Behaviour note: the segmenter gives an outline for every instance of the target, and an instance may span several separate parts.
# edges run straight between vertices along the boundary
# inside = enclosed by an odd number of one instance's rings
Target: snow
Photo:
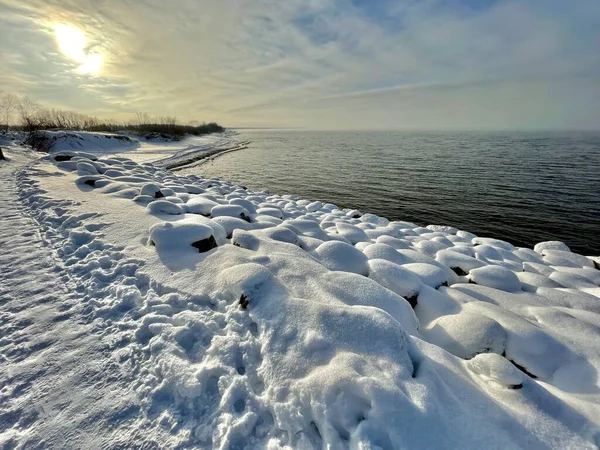
[[[469,274],[469,278],[474,283],[494,288],[500,290],[510,292],[521,290],[521,284],[516,274],[510,270],[500,266],[490,266],[492,265],[471,270]]]
[[[402,267],[416,274],[421,279],[423,283],[435,289],[439,288],[440,286],[448,284],[448,279],[445,272],[435,265],[424,263],[409,263],[402,266]]]
[[[455,271],[459,275],[467,275],[471,270],[479,268],[485,265],[482,261],[478,260],[467,254],[463,254],[464,250],[458,250],[450,249],[448,250],[442,249],[436,253],[436,260]]]
[[[0,199],[4,207],[0,283],[0,448],[316,448],[596,448],[600,441],[600,295],[598,257],[572,253],[563,243],[540,243],[532,250],[442,225],[422,227],[307,199],[251,191],[231,183],[191,175],[177,176],[146,158],[185,151],[167,142],[154,153],[144,144],[134,149],[90,147],[57,151],[44,158],[13,146],[6,151],[10,160],[0,163]]]
[[[499,323],[483,315],[466,312],[456,314],[444,315],[433,322],[423,333],[429,341],[441,347],[452,354],[467,360],[479,355],[493,353],[501,355],[505,352],[505,345],[507,337],[506,332]]]
[[[383,259],[372,259],[368,261],[369,268],[368,273],[369,278],[370,278],[404,298],[408,300],[416,303],[416,299],[423,287],[423,283],[420,277],[406,268]]]
[[[477,355],[469,361],[468,366],[475,374],[492,383],[496,383],[501,386],[519,390],[522,386],[524,381],[524,375],[504,358],[494,353],[483,353]]]
[[[223,217],[221,216],[233,217],[245,220],[249,222],[250,220],[249,216],[250,216],[249,212],[240,205],[216,205],[211,209],[210,213],[211,217]]]
[[[216,242],[213,235],[213,230],[209,226],[189,220],[190,219],[174,222],[166,222],[153,225],[150,229],[150,233],[149,244],[155,246],[159,252],[186,251],[191,251],[195,248],[200,247],[200,252],[207,251],[217,246]]]
[[[153,213],[162,213],[172,215],[181,215],[185,213],[185,209],[181,206],[169,200],[163,199],[151,201],[147,206],[148,210]]]
[[[205,215],[206,216],[210,215],[213,208],[218,205],[218,203],[207,198],[202,196],[195,196],[186,201],[186,209],[188,213]]]
[[[354,225],[342,222],[337,222],[335,225],[338,235],[342,236],[348,240],[353,245],[359,242],[369,242],[370,240],[366,233],[361,229]]]
[[[137,139],[124,135],[107,133],[85,132],[79,131],[75,132],[71,131],[41,131],[39,132],[51,145],[51,151],[56,152],[74,151],[85,150],[87,153],[100,151],[104,153],[112,153],[136,148],[141,145]]]
[[[570,250],[568,246],[564,243],[559,241],[544,241],[546,242],[541,242],[535,245],[533,250],[536,252],[541,254],[545,250],[557,250],[569,252]]]
[[[222,153],[245,148],[248,143],[237,140],[234,132],[228,132],[198,136],[185,136],[178,140],[158,140],[130,133],[106,133],[75,131],[39,131],[40,136],[45,140],[44,146],[53,153],[68,154],[73,151],[84,152],[89,159],[93,153],[100,153],[104,155],[125,155],[129,158],[139,163],[151,162],[161,167],[190,168],[203,163]]]
[[[368,259],[362,252],[351,245],[340,241],[329,241],[323,243],[317,247],[314,253],[318,260],[325,266],[331,270],[338,271],[342,271],[356,273],[360,275],[369,275],[369,270]]]

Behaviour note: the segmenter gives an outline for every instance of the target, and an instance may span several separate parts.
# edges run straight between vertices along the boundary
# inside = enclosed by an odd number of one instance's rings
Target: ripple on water
[[[452,225],[479,234],[507,240],[517,245],[531,246],[539,241],[556,239],[564,241],[576,252],[600,255],[600,133],[573,132],[565,133],[497,133],[353,132],[335,132],[272,130],[240,131],[240,137],[253,141],[249,149],[221,156],[212,162],[191,170],[204,176],[228,179],[254,189],[263,189],[282,194],[296,194],[305,198],[321,200],[374,213],[395,220],[407,220],[426,225],[431,223]]]

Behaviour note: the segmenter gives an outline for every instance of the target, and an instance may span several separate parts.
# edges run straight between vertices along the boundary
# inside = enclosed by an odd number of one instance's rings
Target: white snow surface
[[[600,442],[600,273],[597,259],[573,253],[562,243],[537,244],[534,251],[446,226],[420,227],[293,196],[253,192],[225,181],[175,174],[154,165],[96,149],[57,151],[43,158],[13,145],[0,165],[3,234],[0,240],[0,448],[208,448],[231,449],[253,448],[410,449],[437,448],[596,448]]]
[[[132,133],[107,133],[76,131],[40,131],[39,133],[46,139],[48,149],[52,152],[77,151],[82,151],[105,155],[114,154],[126,155],[130,159],[139,163],[152,162],[160,166],[189,164],[201,155],[216,155],[222,152],[242,147],[246,144],[238,140],[235,133],[230,131],[199,136],[187,135],[178,140],[147,139],[144,135]],[[15,133],[16,142],[25,139],[25,135],[21,133]]]

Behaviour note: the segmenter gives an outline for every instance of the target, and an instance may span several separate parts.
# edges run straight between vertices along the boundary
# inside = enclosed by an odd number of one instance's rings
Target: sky
[[[216,121],[228,127],[292,127],[330,129],[600,129],[600,0],[174,0],[0,0],[0,90],[30,96],[44,105],[117,120],[127,120],[137,112],[175,116],[181,121]]]

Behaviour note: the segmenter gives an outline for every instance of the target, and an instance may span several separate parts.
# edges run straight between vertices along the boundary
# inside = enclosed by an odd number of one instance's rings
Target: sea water
[[[240,140],[252,141],[248,149],[226,154],[191,171],[204,176],[226,179],[256,190],[266,189],[274,194],[296,194],[302,198],[334,203],[341,207],[355,208],[394,220],[411,221],[419,225],[438,224],[451,225],[483,236],[499,238],[521,246],[531,246],[542,240],[563,240],[573,251],[600,256],[600,133],[582,132],[389,132],[266,130],[238,130]]]

